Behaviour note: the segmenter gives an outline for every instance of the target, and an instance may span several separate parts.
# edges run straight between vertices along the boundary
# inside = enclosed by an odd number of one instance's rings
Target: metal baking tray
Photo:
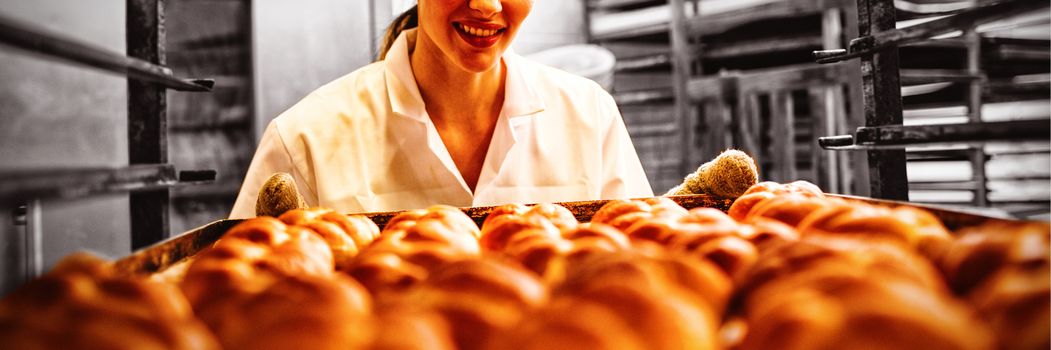
[[[142,249],[116,261],[114,265],[117,270],[126,274],[152,274],[162,271],[186,258],[190,257],[214,243],[228,230],[243,220],[233,219],[216,221]],[[946,227],[954,231],[960,228],[977,225],[991,221],[1014,221],[1009,219],[993,217],[959,210],[935,206],[842,195],[829,195],[832,196],[886,206],[911,206],[928,210],[941,219]],[[709,207],[727,211],[734,200],[705,195],[668,196],[684,208]],[[567,208],[582,222],[588,222],[597,210],[610,201],[607,200],[556,203]],[[465,213],[481,225],[485,218],[495,207],[488,206],[484,207],[461,208]],[[392,218],[402,211],[356,214],[370,217],[381,229]]]

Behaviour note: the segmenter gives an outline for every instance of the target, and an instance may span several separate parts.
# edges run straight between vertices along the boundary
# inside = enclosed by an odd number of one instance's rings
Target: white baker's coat
[[[266,127],[231,214],[231,218],[252,217],[259,187],[275,172],[291,173],[308,204],[353,213],[424,208],[438,203],[460,207],[638,197],[652,197],[652,192],[618,110],[611,96],[593,81],[526,60],[508,50],[502,58],[507,68],[504,104],[474,192],[467,186],[427,114],[409,63],[409,50],[415,40],[415,30],[406,31],[397,39],[385,60],[365,66],[316,90],[274,120]]]

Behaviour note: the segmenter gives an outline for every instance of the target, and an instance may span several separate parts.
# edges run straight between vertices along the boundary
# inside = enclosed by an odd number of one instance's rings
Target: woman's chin
[[[459,61],[459,66],[466,71],[474,73],[482,73],[490,71],[500,63],[500,56],[493,54],[473,54],[466,57],[462,57]]]

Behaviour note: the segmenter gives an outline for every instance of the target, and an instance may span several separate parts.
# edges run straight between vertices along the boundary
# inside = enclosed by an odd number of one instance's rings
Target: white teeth
[[[485,37],[491,36],[496,34],[499,30],[489,29],[483,29],[469,26],[461,24],[460,27],[467,33],[474,36]]]

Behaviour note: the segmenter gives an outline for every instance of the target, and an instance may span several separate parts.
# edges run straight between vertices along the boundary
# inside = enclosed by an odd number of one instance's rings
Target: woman
[[[266,179],[275,172],[289,172],[309,205],[329,207],[345,213],[402,210],[441,204],[465,207],[503,204],[653,196],[614,100],[594,82],[528,61],[509,50],[510,43],[533,6],[533,0],[419,0],[417,5],[394,21],[387,34],[389,49],[384,50],[383,60],[363,67],[316,90],[270,123],[261,140],[231,215],[234,219],[253,216],[257,192]]]

